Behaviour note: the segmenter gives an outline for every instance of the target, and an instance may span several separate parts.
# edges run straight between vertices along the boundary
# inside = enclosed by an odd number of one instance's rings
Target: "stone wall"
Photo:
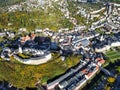
[[[32,58],[28,59],[23,59],[16,55],[14,55],[14,58],[20,62],[24,64],[35,65],[43,64],[44,63],[48,62],[51,58],[52,57],[51,53],[47,53],[47,54],[41,57]]]

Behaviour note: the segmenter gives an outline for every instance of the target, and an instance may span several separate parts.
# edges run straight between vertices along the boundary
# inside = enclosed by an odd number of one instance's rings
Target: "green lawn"
[[[115,67],[115,68],[120,74],[120,66],[116,66],[118,67]]]
[[[106,56],[110,59],[111,62],[114,62],[114,60],[119,59],[120,59],[120,51],[115,51],[111,50],[106,52]]]
[[[38,79],[41,79],[41,82],[45,84],[48,80],[53,78],[59,75],[64,73],[66,70],[75,65],[79,62],[80,58],[79,56],[72,56],[67,58],[66,61],[62,62],[61,59],[62,58],[55,58],[59,55],[55,55],[54,58],[55,59],[48,62],[48,63],[36,66],[25,65],[21,63],[17,62],[13,60],[10,62],[0,62],[0,80],[4,80],[3,79],[7,81],[12,83],[14,86],[22,88],[29,87],[34,87],[35,84]]]

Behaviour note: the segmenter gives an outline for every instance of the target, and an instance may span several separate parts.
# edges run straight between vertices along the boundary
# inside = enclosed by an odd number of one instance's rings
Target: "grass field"
[[[75,65],[79,62],[80,58],[79,56],[72,56],[65,59],[67,60],[63,62],[60,57],[58,58],[55,57],[59,57],[55,53],[54,60],[53,59],[50,61],[48,63],[36,66],[26,65],[23,64],[18,62],[18,61],[13,60],[10,62],[0,62],[0,80],[5,80],[11,83],[15,86],[19,88],[19,87],[21,88],[30,87],[34,87],[36,82],[37,82],[38,79],[41,79],[41,83],[44,84],[49,80],[52,79],[57,76],[64,73],[67,70],[71,67]]]
[[[111,62],[114,62],[114,60],[119,59],[120,59],[120,51],[115,51],[111,50],[106,52],[106,56],[110,59]]]
[[[116,70],[120,73],[120,66],[119,66],[115,68],[117,69]]]

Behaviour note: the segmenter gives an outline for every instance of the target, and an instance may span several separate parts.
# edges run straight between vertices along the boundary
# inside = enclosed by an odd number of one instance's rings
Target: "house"
[[[43,30],[40,28],[36,29],[35,30],[36,33],[41,33]]]
[[[95,3],[99,2],[99,0],[87,0],[87,2]]]
[[[77,2],[87,3],[86,2],[88,1],[86,0],[77,0]]]
[[[88,2],[95,3],[99,2],[99,0],[72,0],[72,1],[84,3]]]
[[[28,36],[22,37],[21,36],[20,41],[22,45],[24,45],[26,41],[30,40],[30,36],[26,35]]]
[[[5,32],[0,32],[0,37],[3,37],[7,34]]]
[[[58,48],[58,46],[56,42],[51,42],[50,48],[52,49],[50,50],[57,50]]]
[[[30,42],[34,41],[35,37],[36,39],[36,34],[32,33],[29,35],[27,35],[20,38],[20,40],[19,40],[22,45],[23,45],[28,41],[32,41]]]
[[[95,60],[99,66],[103,65],[105,62],[105,60],[100,58],[96,58],[96,60]]]
[[[11,49],[7,47],[5,48],[4,48],[1,54],[1,58],[2,58],[8,61],[10,60],[10,56],[13,55],[11,53]]]
[[[85,47],[89,45],[90,44],[89,40],[85,39],[80,41],[82,42],[81,43],[83,47]]]
[[[30,36],[31,40],[34,40],[36,36],[33,32]]]
[[[111,26],[107,25],[109,24],[104,24],[104,29],[106,29],[109,33],[112,29]]]
[[[6,35],[10,38],[14,38],[15,37],[15,33],[13,32],[6,32]]]
[[[19,31],[22,32],[26,32],[28,30],[25,28],[20,28]]]

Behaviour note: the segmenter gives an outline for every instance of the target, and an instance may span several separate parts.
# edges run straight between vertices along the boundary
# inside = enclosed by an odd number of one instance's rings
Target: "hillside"
[[[25,1],[26,0],[0,0],[0,7],[2,7],[15,4]]]
[[[4,28],[11,29],[15,31],[16,31],[20,28],[27,28],[27,30],[32,31],[30,30],[35,30],[37,28],[41,28],[43,29],[48,28],[55,31],[61,28],[67,28],[72,29],[74,26],[70,19],[70,18],[74,17],[78,19],[79,20],[77,24],[81,24],[82,25],[86,24],[85,18],[77,15],[76,16],[74,12],[71,11],[75,11],[77,10],[77,7],[70,4],[68,5],[70,6],[65,5],[65,8],[64,8],[61,6],[60,5],[61,2],[57,1],[59,2],[52,2],[52,4],[46,5],[42,7],[41,5],[36,5],[36,3],[32,4],[29,2],[24,3],[26,4],[19,6],[21,5],[16,5],[16,7],[13,6],[9,7],[8,12],[7,12],[0,14],[0,28]],[[66,15],[69,17],[68,19],[66,16]],[[15,8],[19,7],[18,8],[18,9]],[[15,10],[13,9],[14,7],[15,9]],[[11,25],[8,24],[10,23]],[[72,7],[72,10],[71,9]]]
[[[0,59],[0,67],[1,65],[0,72],[0,81],[3,80],[5,80],[13,84],[15,87],[22,88],[22,90],[25,90],[26,87],[35,87],[35,83],[36,83],[38,79],[41,79],[41,83],[44,84],[49,80],[66,72],[66,70],[67,70],[71,67],[77,64],[79,61],[80,56],[70,56],[67,58],[66,59],[64,63],[63,61],[62,63],[61,58],[55,58],[59,56],[58,54],[54,54],[56,55],[47,63],[41,65],[35,66],[25,65],[20,63],[13,59],[12,60],[12,61],[8,63],[9,62],[2,62]]]

